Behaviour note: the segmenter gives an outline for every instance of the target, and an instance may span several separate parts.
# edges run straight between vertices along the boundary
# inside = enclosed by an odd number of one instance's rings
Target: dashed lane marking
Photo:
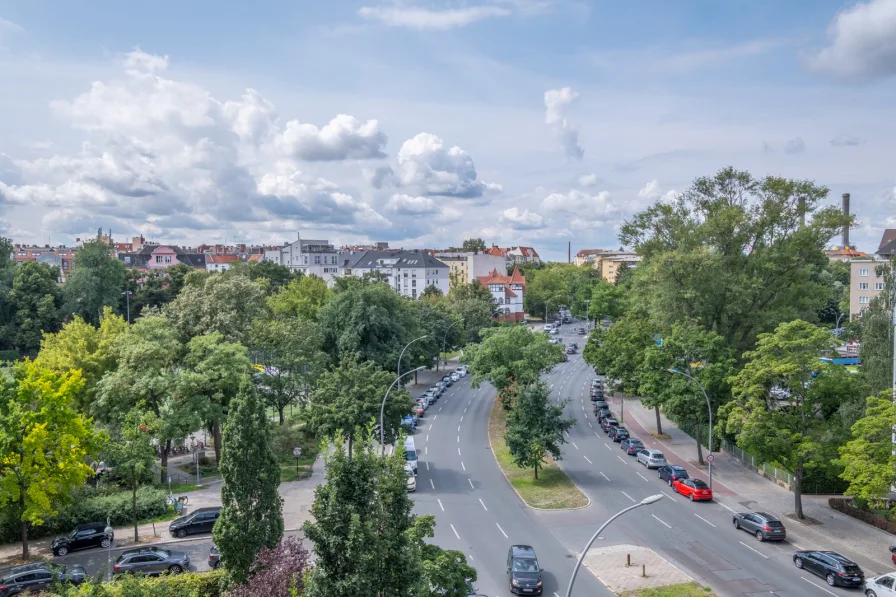
[[[662,490],[661,489],[661,493],[662,493],[667,497],[671,499],[675,499],[671,495]]]
[[[461,461],[462,468],[465,472],[466,471],[464,463]]]
[[[459,432],[461,427],[460,426],[459,424],[457,431]]]
[[[622,494],[633,502],[636,502],[636,500],[623,491],[621,491]]]
[[[458,449],[458,453],[459,457],[461,455],[461,451],[459,447]]]
[[[695,517],[696,516],[711,526],[715,528],[717,528],[716,525],[712,523],[706,519],[702,517],[698,514],[694,513]]]
[[[429,436],[427,433],[425,441],[428,442]]]
[[[449,523],[449,525],[454,533],[456,537],[459,541],[460,538],[459,535],[456,530],[453,526],[454,525]]]
[[[661,523],[668,528],[671,529],[672,527],[656,516],[657,515],[651,514],[651,516],[652,516]]]
[[[429,481],[430,479],[431,486],[434,491],[434,484],[432,479],[430,477]]]
[[[425,454],[428,454],[428,446],[425,446]]]
[[[585,460],[588,461],[589,464],[593,464],[587,456],[584,456]]]
[[[649,480],[640,473],[641,472],[636,472],[636,474],[644,480],[647,481]]]
[[[800,578],[805,581],[822,590],[831,595],[836,595],[836,594],[820,586],[814,582],[805,577],[801,576]]]
[[[437,501],[442,511],[444,512],[445,510],[440,500],[440,499],[437,498]]]
[[[590,426],[593,430],[593,426],[591,422],[589,421],[588,420],[589,428]]]
[[[739,541],[740,544],[766,559],[768,559],[768,557],[757,550],[744,543],[741,541]]]
[[[603,444],[606,449],[610,450],[610,446],[607,444],[605,443]]]
[[[736,511],[723,503],[718,501],[719,500],[712,500],[717,504],[721,506],[729,511],[733,513],[737,513]]]
[[[504,536],[505,538],[509,538],[508,536],[497,522],[496,521],[496,525],[499,530]]]
[[[577,450],[579,449],[577,445],[576,446],[575,442],[572,442],[572,444]]]
[[[457,437],[457,443],[461,442],[460,441],[459,434]]]
[[[479,500],[481,504],[486,511],[488,511],[488,509],[485,505],[482,499],[480,497]]]
[[[473,484],[471,479],[469,478],[468,477],[468,481],[472,489],[476,489],[475,488]]]
[[[599,472],[600,475],[604,477],[607,481],[611,481],[610,480],[603,472]]]
[[[429,470],[429,466],[428,461],[425,461],[426,466],[427,470],[428,472]]]
[[[617,458],[625,464],[627,465],[627,463],[622,457],[617,455]]]

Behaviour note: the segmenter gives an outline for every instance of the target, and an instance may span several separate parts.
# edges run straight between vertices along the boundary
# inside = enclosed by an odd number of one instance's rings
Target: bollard
[[[627,554],[627,560],[625,566],[626,567],[630,567],[631,565],[631,559],[630,554]]]
[[[642,564],[642,578],[647,578],[646,571],[646,565]]]

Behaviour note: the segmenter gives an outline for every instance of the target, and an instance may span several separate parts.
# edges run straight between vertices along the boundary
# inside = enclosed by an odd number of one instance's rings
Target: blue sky
[[[0,133],[0,231],[18,241],[69,243],[103,226],[122,238],[134,235],[187,244],[232,240],[271,243],[294,238],[296,230],[342,243],[387,240],[395,246],[446,247],[474,234],[501,245],[532,245],[548,258],[564,258],[568,241],[574,249],[618,246],[617,227],[636,211],[687,188],[692,180],[730,164],[753,173],[812,179],[831,188],[831,204],[850,191],[860,226],[851,237],[864,250],[874,249],[884,227],[895,227],[892,100],[896,70],[896,1],[691,1],[630,3],[577,0],[436,0],[301,2],[137,2],[29,0],[0,4]]]

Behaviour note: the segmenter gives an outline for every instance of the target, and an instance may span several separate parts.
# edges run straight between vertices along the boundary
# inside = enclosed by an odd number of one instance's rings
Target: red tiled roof
[[[505,290],[510,291],[509,285],[514,284],[519,284],[525,288],[526,282],[525,278],[516,266],[510,276],[499,274],[497,270],[494,270],[485,276],[476,277],[482,285],[487,287],[490,284],[503,284],[508,287]]]
[[[506,257],[506,250],[500,248],[496,246],[493,246],[484,253],[489,254],[494,256]]]
[[[232,263],[240,260],[239,255],[218,255],[206,254],[206,263]]]
[[[505,286],[505,296],[506,298],[513,297],[518,297],[518,295],[509,288],[510,287]]]
[[[258,262],[262,260],[263,259],[263,255],[259,254],[253,254],[248,257],[247,261],[250,262]]]

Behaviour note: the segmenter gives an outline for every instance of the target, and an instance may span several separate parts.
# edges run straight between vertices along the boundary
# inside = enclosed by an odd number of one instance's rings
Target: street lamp
[[[571,597],[572,588],[579,569],[590,547],[600,534],[612,521],[626,513],[641,506],[650,505],[660,500],[665,496],[662,494],[657,494],[645,498],[639,502],[619,512],[606,521],[590,539],[586,545],[577,562],[571,577],[565,597]]]
[[[706,399],[709,415],[709,454],[707,460],[708,460],[709,474],[709,487],[712,488],[712,462],[714,457],[712,455],[713,448],[712,437],[713,426],[712,419],[712,413],[710,401],[703,386],[694,378],[690,375],[677,369],[673,368],[668,370],[669,373],[681,375],[689,379],[698,386]]]
[[[129,325],[131,323],[130,319],[130,315],[129,298],[133,293],[132,291],[128,290],[125,291],[120,294],[127,296],[126,297],[127,321]]]
[[[407,343],[402,350],[399,357],[397,365],[397,378],[402,377],[400,369],[401,367],[401,361],[404,353],[407,348],[412,344],[420,340],[424,339],[428,337],[428,335],[424,335],[417,338]]]
[[[591,327],[590,320],[590,314],[589,307],[591,300],[589,299],[585,299],[584,301],[586,305],[586,326],[589,331]]]
[[[445,353],[447,335],[451,328],[458,323],[459,323],[465,320],[463,318],[452,323],[445,331],[443,338],[443,348],[442,352]],[[447,357],[445,354],[444,361],[444,365],[447,365]]]
[[[562,295],[556,295],[556,296],[549,298],[545,303],[545,314],[544,323],[547,324],[548,312],[548,306],[550,302],[550,301],[554,300],[558,298],[564,298],[564,296]]]
[[[380,438],[381,448],[383,452],[385,451],[384,440],[384,409],[386,401],[391,390],[402,376],[397,376],[385,393],[381,406],[380,425]],[[409,375],[418,371],[425,367],[421,366],[411,371],[405,373],[404,375]]]

